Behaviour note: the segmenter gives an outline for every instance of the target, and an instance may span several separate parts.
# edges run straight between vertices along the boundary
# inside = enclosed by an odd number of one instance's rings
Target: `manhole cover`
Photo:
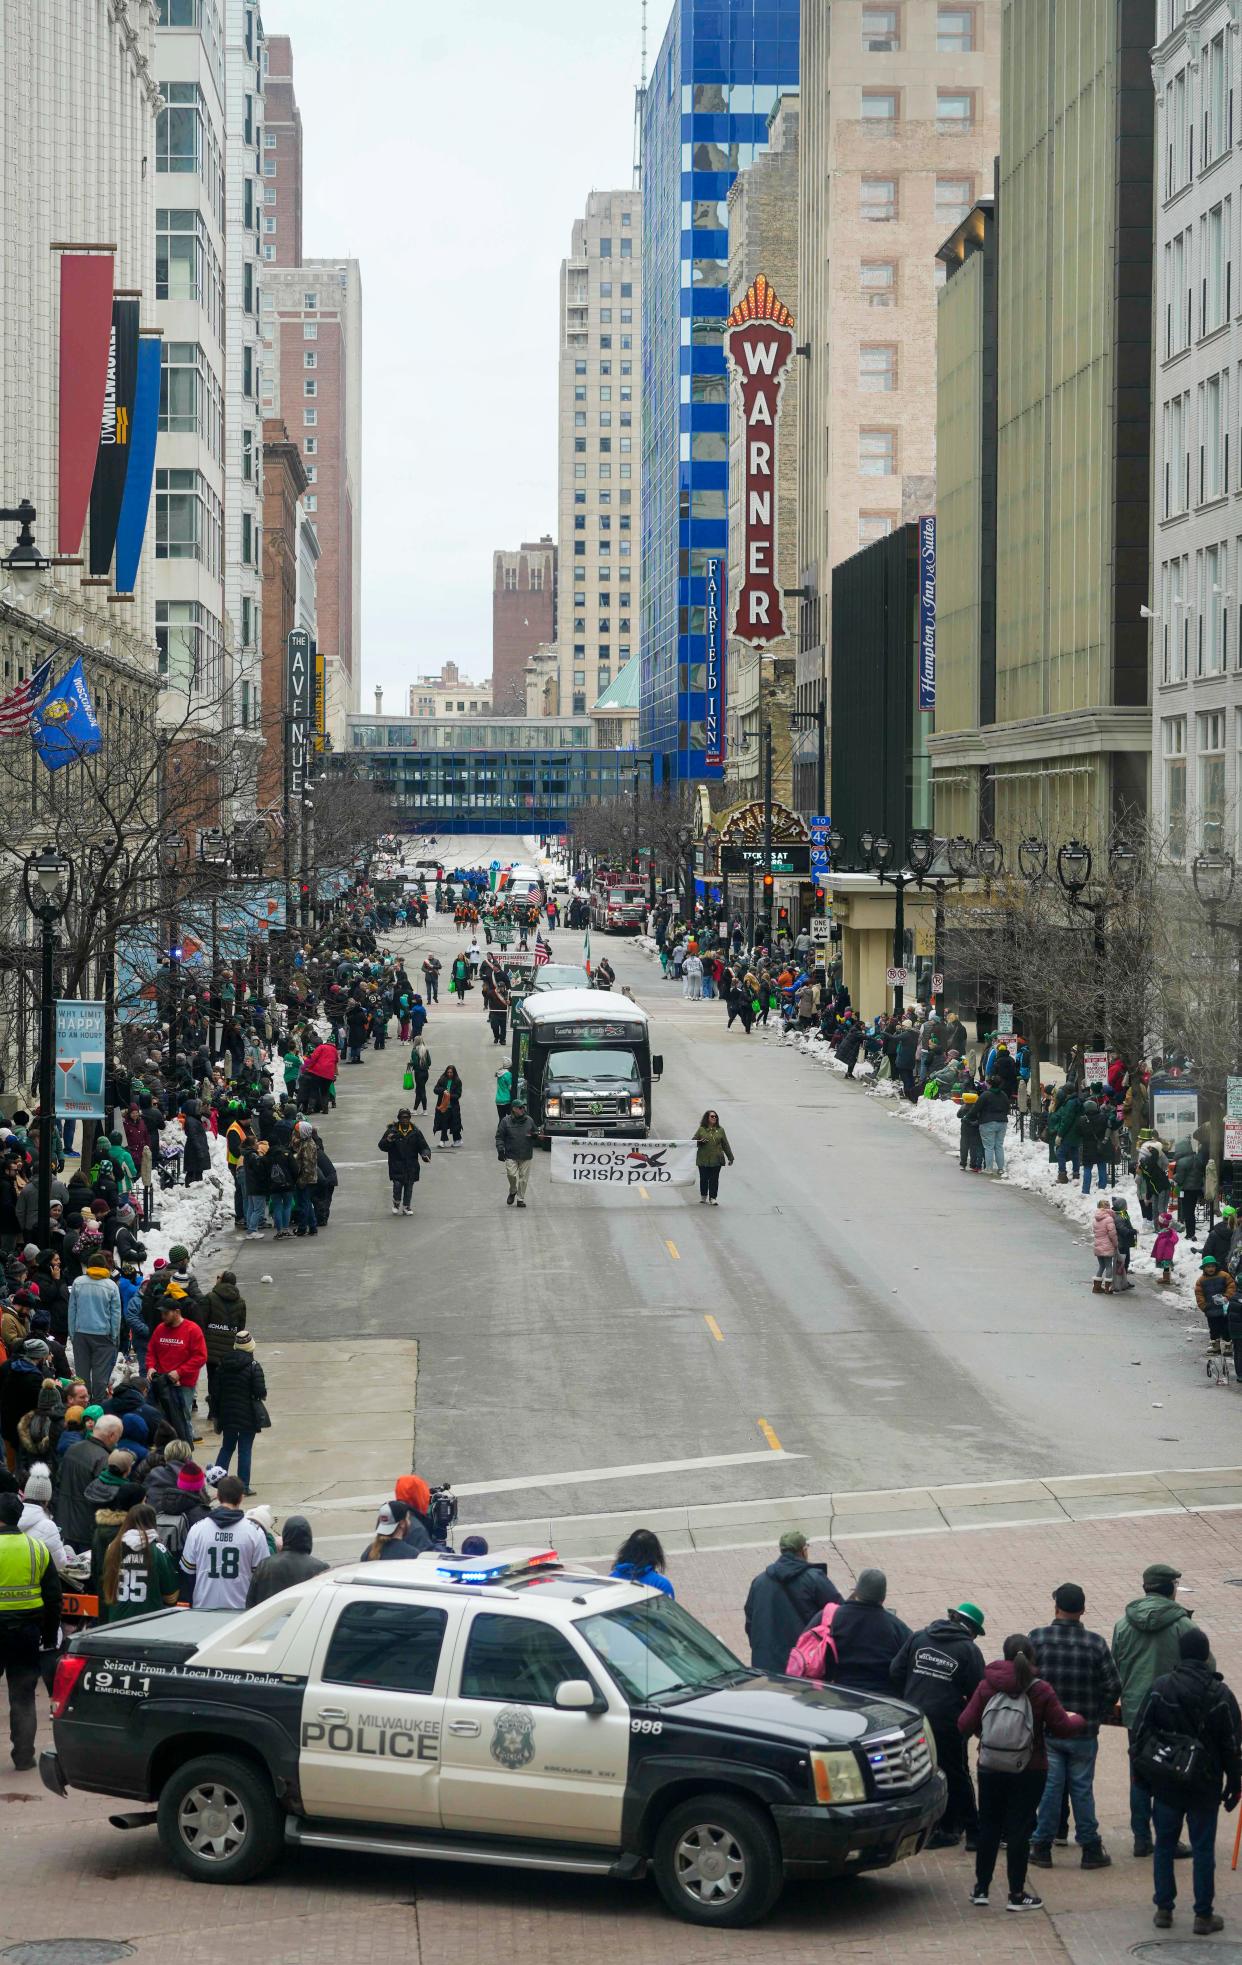
[[[21,1942],[7,1947],[0,1954],[0,1958],[11,1961],[13,1965],[110,1965],[134,1955],[134,1946],[122,1941],[82,1938],[62,1938]]]
[[[1206,1948],[1202,1941],[1191,1937],[1176,1937],[1168,1939],[1152,1939],[1143,1941],[1130,1947],[1131,1955],[1153,1961],[1153,1965],[1204,1965],[1205,1960],[1213,1961],[1213,1965],[1242,1965],[1242,1942],[1231,1940],[1218,1940]]]

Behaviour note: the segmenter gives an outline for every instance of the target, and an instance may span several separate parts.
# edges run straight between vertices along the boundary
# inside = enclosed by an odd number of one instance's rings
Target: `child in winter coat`
[[[1097,1274],[1093,1281],[1093,1293],[1111,1293],[1113,1261],[1119,1250],[1119,1239],[1115,1216],[1107,1198],[1100,1198],[1092,1224],[1093,1244],[1097,1262]]]
[[[1171,1281],[1171,1271],[1176,1249],[1180,1238],[1173,1224],[1172,1216],[1165,1211],[1157,1219],[1158,1232],[1155,1239],[1152,1252],[1154,1264],[1161,1272],[1159,1280],[1163,1285]]]
[[[1113,1274],[1114,1293],[1135,1288],[1129,1277],[1131,1255],[1139,1237],[1129,1215],[1126,1201],[1115,1195],[1111,1202],[1118,1239],[1118,1254],[1114,1263]]]

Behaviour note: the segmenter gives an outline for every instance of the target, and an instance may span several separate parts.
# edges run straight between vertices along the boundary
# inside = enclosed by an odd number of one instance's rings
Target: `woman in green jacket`
[[[721,1166],[726,1162],[732,1167],[734,1156],[726,1134],[714,1109],[708,1109],[703,1115],[694,1137],[700,1188],[700,1204],[718,1205],[718,1186]]]

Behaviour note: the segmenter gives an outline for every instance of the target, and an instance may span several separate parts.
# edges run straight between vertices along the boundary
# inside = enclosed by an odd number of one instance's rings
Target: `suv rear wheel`
[[[653,1870],[666,1905],[679,1917],[705,1926],[732,1927],[753,1924],[767,1914],[781,1893],[783,1878],[778,1840],[769,1816],[748,1801],[728,1794],[707,1792],[673,1808],[658,1829],[653,1851]]]
[[[224,1756],[199,1757],[180,1766],[164,1784],[158,1801],[158,1834],[166,1856],[186,1875],[197,1881],[224,1883],[246,1882],[273,1866],[283,1842],[283,1815],[264,1776],[243,1759]]]

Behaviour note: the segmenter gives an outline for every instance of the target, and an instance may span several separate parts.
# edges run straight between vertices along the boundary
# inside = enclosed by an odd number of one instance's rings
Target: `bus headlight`
[[[635,1117],[643,1117],[645,1113],[645,1099],[640,1096],[632,1096],[630,1100],[630,1116]]]
[[[813,1751],[810,1757],[816,1800],[825,1805],[866,1802],[867,1796],[863,1774],[855,1755],[851,1750]]]

